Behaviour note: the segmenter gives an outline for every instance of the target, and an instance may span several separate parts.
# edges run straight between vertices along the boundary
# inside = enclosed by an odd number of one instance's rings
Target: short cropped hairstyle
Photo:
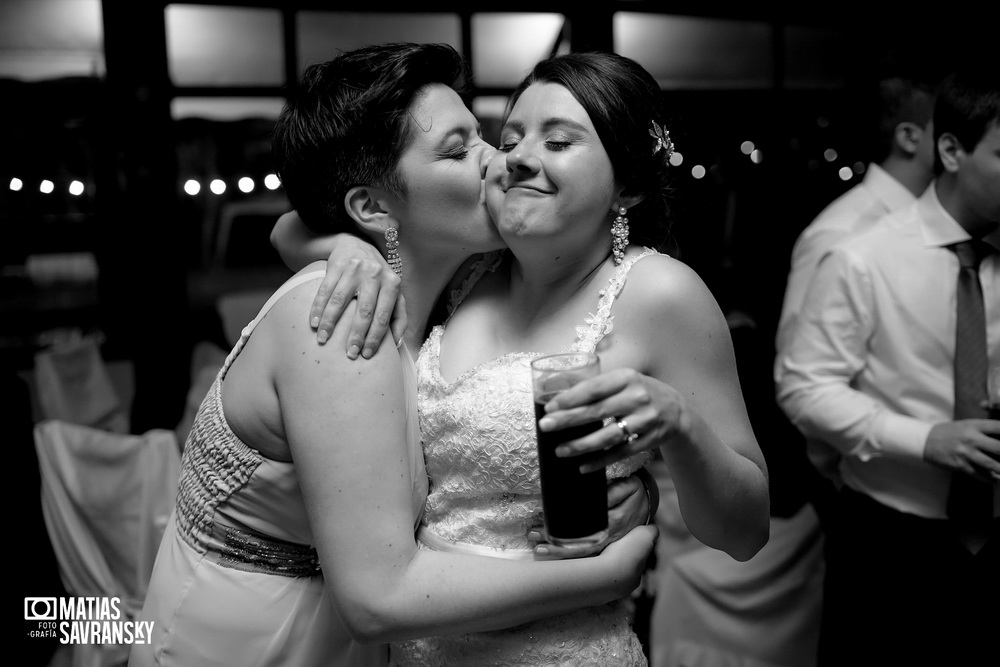
[[[878,83],[878,118],[873,157],[876,162],[882,162],[890,153],[895,140],[895,129],[901,123],[912,123],[925,128],[932,119],[935,91],[931,81],[907,76],[892,76],[881,79]]]
[[[464,97],[469,81],[467,63],[452,47],[442,44],[389,43],[369,46],[346,52],[327,62],[312,65],[306,69],[297,87],[292,90],[274,128],[272,152],[276,171],[292,206],[309,228],[323,234],[357,230],[345,207],[345,196],[352,186],[369,186],[386,188],[397,196],[405,197],[406,185],[397,173],[399,160],[411,137],[410,108],[430,84],[440,83],[449,86]]]
[[[935,144],[942,133],[950,133],[956,137],[965,151],[972,152],[989,129],[994,125],[1000,124],[1000,68],[993,63],[978,63],[952,73],[942,82],[934,109],[934,126]],[[940,174],[944,167],[936,151],[935,156],[935,172]]]
[[[653,152],[656,141],[650,134],[653,120],[669,132],[663,101],[663,94],[656,80],[636,62],[626,57],[608,52],[578,52],[553,57],[539,62],[514,91],[504,112],[504,122],[518,99],[531,84],[538,82],[557,83],[567,88],[588,114],[610,159],[615,177],[629,196],[644,195],[643,201],[628,212],[631,242],[661,247],[667,243],[669,231],[668,200],[668,164],[665,151]]]

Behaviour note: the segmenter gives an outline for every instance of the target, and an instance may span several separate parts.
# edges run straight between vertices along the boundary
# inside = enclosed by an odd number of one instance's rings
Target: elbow
[[[356,596],[351,601],[337,605],[338,614],[345,628],[354,641],[363,644],[376,644],[393,642],[428,635],[427,628],[419,627],[421,620],[405,613],[408,606],[397,597],[388,594],[370,593]]]
[[[756,555],[767,543],[769,539],[769,532],[770,524],[769,520],[761,527],[755,527],[744,535],[742,540],[727,549],[727,553],[735,560],[739,562],[744,562],[748,561]]]
[[[762,523],[760,520],[748,521],[744,520],[722,533],[716,531],[709,535],[700,533],[692,530],[693,536],[707,546],[725,553],[738,562],[746,562],[755,556],[769,541],[770,519],[767,515]]]
[[[769,540],[771,523],[769,498],[765,493],[760,500],[750,501],[744,505],[744,510],[752,506],[753,510],[731,517],[728,529],[721,534],[716,534],[716,542],[715,547],[725,552],[737,562],[747,562],[762,550]]]
[[[369,605],[355,604],[343,609],[339,610],[341,620],[352,639],[360,644],[373,644],[386,643],[399,639],[398,635],[393,632],[393,624],[385,615],[378,610],[367,608]]]

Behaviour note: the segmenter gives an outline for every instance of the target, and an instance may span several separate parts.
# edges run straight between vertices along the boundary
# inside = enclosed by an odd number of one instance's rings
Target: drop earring
[[[612,225],[611,232],[613,240],[612,250],[615,264],[618,265],[623,261],[624,255],[629,242],[628,238],[629,234],[628,220],[625,216],[627,212],[626,207],[619,207],[617,216]]]
[[[401,277],[401,260],[398,253],[399,242],[398,239],[398,229],[391,227],[387,227],[384,232],[385,236],[385,244],[387,252],[387,262],[394,272]]]

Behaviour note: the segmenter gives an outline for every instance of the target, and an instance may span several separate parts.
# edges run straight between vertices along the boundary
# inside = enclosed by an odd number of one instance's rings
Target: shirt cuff
[[[927,439],[933,424],[909,417],[890,412],[882,412],[873,430],[873,451],[869,451],[866,457],[864,451],[858,453],[863,460],[872,456],[885,455],[901,457],[922,459]],[[870,450],[866,445],[863,450]]]

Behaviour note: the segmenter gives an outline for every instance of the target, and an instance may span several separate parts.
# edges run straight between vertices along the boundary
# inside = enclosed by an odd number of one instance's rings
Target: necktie
[[[958,257],[960,266],[958,275],[956,341],[954,363],[954,419],[986,418],[986,409],[981,405],[987,398],[987,381],[988,365],[985,310],[978,269],[980,261],[994,249],[982,241],[970,240],[949,247]],[[975,552],[987,540],[992,522],[993,486],[963,473],[953,473],[947,507],[947,514],[957,529],[963,542]]]

